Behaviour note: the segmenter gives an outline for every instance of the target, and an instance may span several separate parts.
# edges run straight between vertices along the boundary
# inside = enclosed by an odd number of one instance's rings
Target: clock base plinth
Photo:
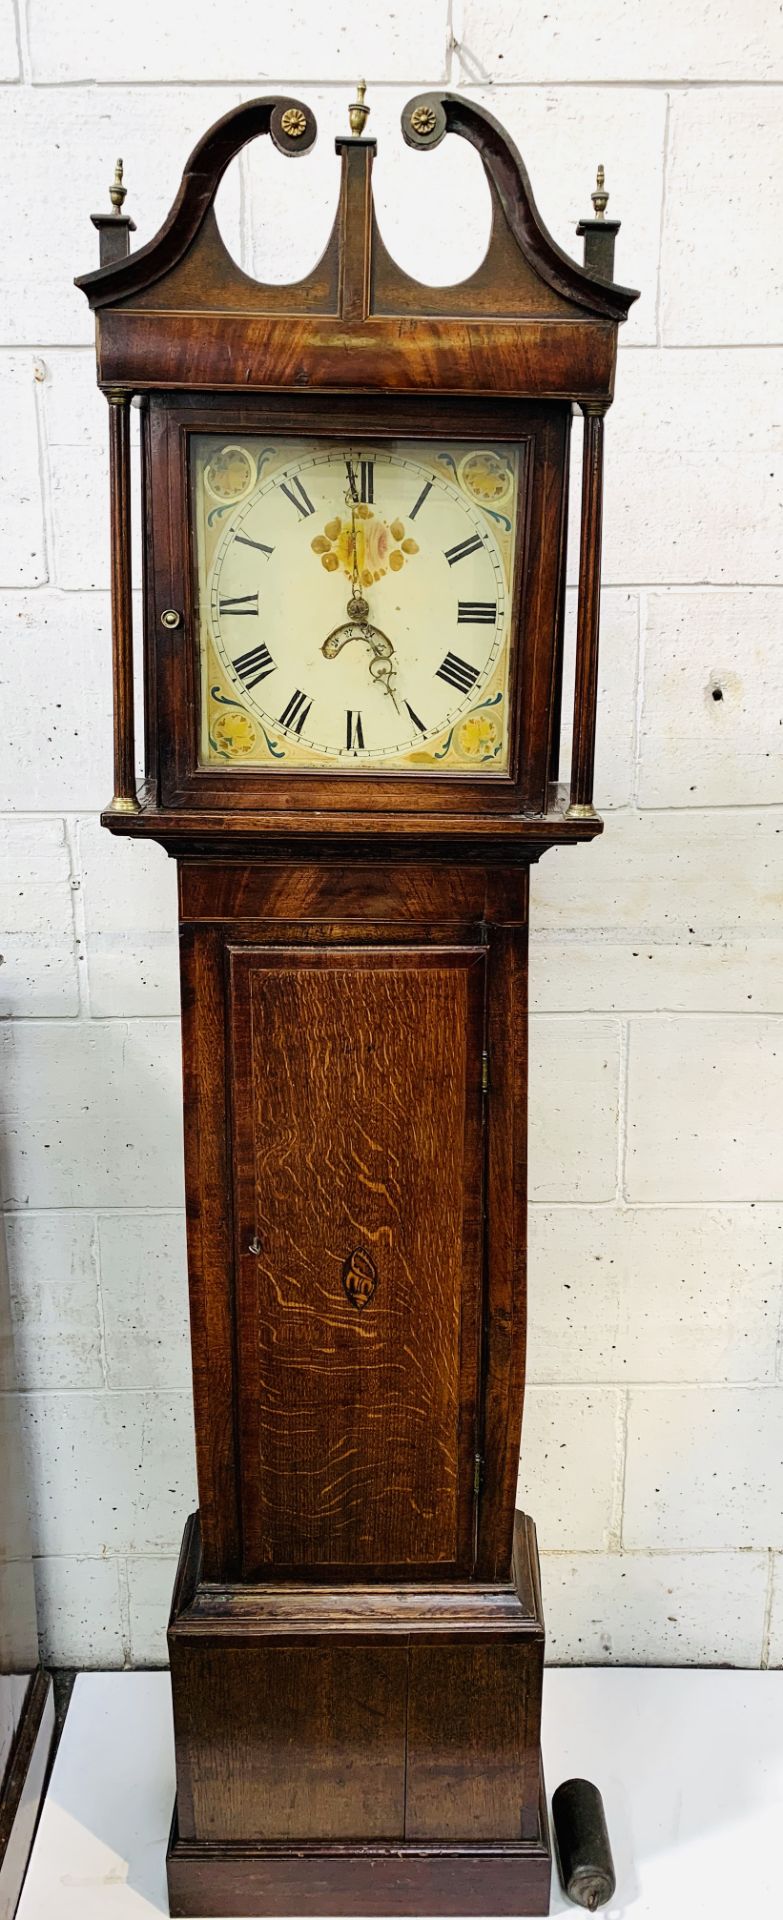
[[[171,1916],[200,1916],[204,1920],[243,1920],[247,1917],[356,1915],[411,1916],[445,1915],[464,1916],[547,1915],[550,1907],[551,1859],[542,1776],[538,1837],[527,1841],[416,1843],[309,1842],[268,1844],[184,1841],[179,1837],[176,1809],[166,1856]]]
[[[540,1719],[544,1645],[535,1533],[527,1516],[516,1514],[513,1580],[376,1584],[224,1583],[203,1581],[197,1515],[186,1526],[169,1631],[177,1772],[177,1806],[167,1860],[171,1914],[214,1916],[336,1914],[531,1914],[548,1912],[550,1857],[540,1758]]]

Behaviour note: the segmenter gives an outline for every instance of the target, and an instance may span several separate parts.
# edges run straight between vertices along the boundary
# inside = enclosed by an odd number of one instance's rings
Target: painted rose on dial
[[[407,559],[419,551],[416,539],[406,535],[404,522],[397,518],[389,525],[361,505],[355,511],[355,547],[357,570],[360,583],[368,588],[388,570],[399,572]],[[334,572],[340,567],[348,578],[352,578],[354,551],[354,527],[351,520],[337,517],[331,520],[311,542],[312,551],[320,557],[322,565],[327,572]]]

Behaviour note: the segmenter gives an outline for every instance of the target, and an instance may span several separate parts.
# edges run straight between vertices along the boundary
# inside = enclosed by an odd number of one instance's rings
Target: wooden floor
[[[765,1920],[780,1913],[779,1833],[783,1788],[783,1673],[603,1668],[551,1670],[545,1681],[544,1756],[548,1789],[575,1772],[597,1781],[604,1795],[619,1883],[610,1914],[640,1920]],[[77,1680],[19,1911],[19,1920],[153,1920],[166,1911],[164,1859],[173,1799],[173,1752],[168,1675],[160,1673],[84,1675]],[[555,1887],[551,1911],[577,1913]]]

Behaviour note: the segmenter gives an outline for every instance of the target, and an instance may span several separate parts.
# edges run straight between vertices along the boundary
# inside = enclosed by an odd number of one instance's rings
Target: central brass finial
[[[356,100],[349,106],[349,117],[351,132],[356,137],[362,136],[371,109],[365,104],[366,83],[363,79],[357,84],[356,93]]]
[[[109,188],[110,199],[114,213],[120,215],[127,193],[127,189],[123,183],[123,159],[118,159],[116,163],[114,178]]]
[[[591,195],[592,203],[596,219],[600,220],[604,219],[609,197],[608,193],[605,189],[605,167],[601,164],[597,167],[596,182],[596,188]]]

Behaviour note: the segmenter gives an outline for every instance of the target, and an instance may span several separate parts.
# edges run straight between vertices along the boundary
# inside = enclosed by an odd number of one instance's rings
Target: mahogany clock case
[[[403,138],[421,151],[457,134],[479,151],[493,206],[487,259],[462,287],[421,287],[389,260],[375,220],[362,93],[343,139],[340,205],[324,258],[297,287],[264,286],[241,272],[224,249],[212,207],[222,172],[248,139],[267,133],[283,153],[305,152],[316,136],[311,110],[287,98],[245,102],[212,127],[190,156],[176,203],[156,238],[133,255],[118,181],[112,216],[98,216],[102,267],[79,282],[96,312],[98,370],[110,411],[115,794],[102,819],[114,833],[156,838],[178,859],[188,1248],[199,1509],[187,1524],[169,1624],[178,1796],[167,1861],[172,1914],[544,1914],[551,1863],[539,1749],[544,1636],[534,1528],[515,1508],[525,1369],[528,870],[545,848],[600,833],[592,798],[597,689],[603,418],[613,396],[617,328],[635,295],[611,282],[614,234],[599,193],[581,268],[545,232],[521,158],[493,118],[461,95],[423,94],[403,109]],[[193,435],[216,432],[378,446],[387,438],[515,445],[521,452],[509,671],[510,753],[503,771],[382,771],[199,764],[198,602],[189,452]],[[585,415],[571,782],[559,780],[570,421],[575,406]],[[135,782],[128,404],[142,405],[145,780]]]

